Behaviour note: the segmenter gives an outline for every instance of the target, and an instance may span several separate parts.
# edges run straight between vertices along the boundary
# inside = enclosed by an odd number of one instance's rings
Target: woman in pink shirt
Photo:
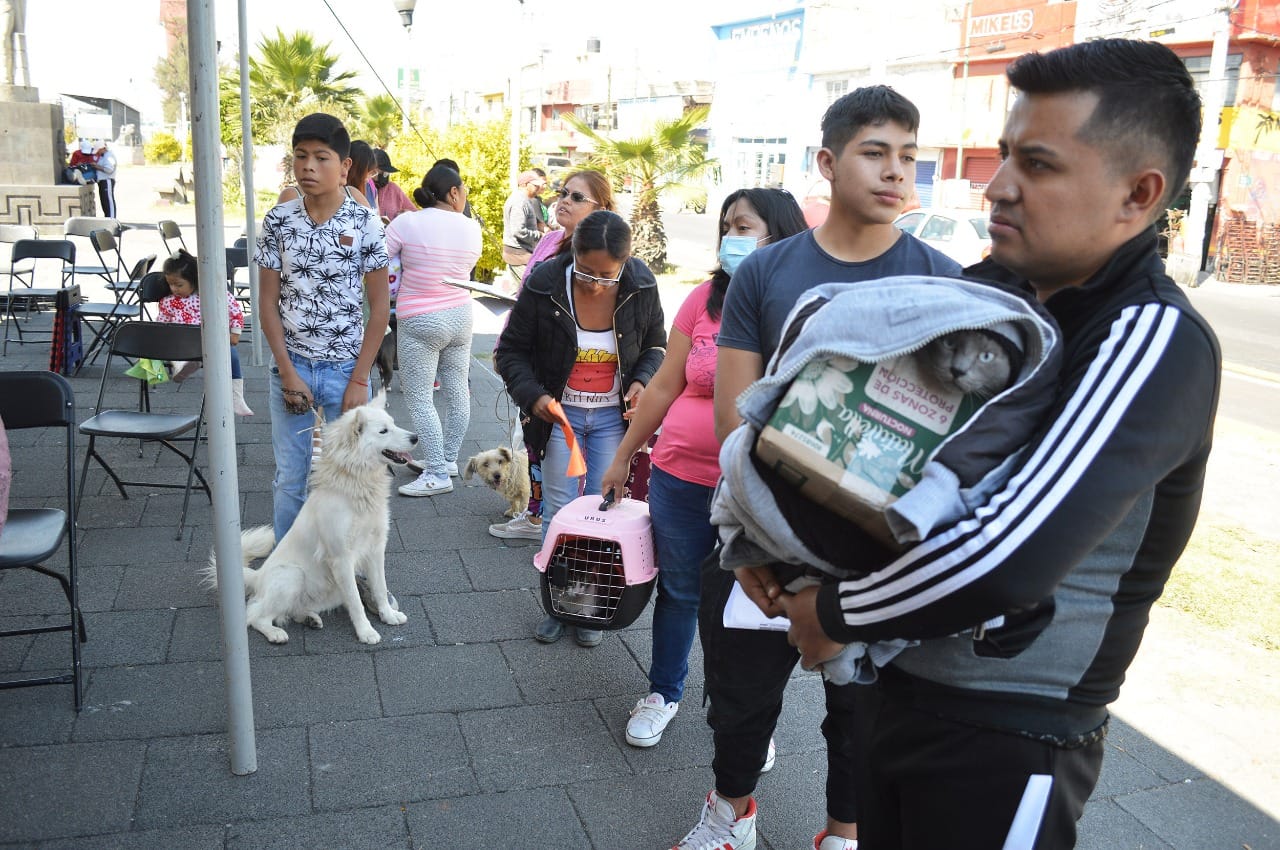
[[[386,229],[387,253],[392,260],[399,258],[402,268],[396,305],[398,349],[401,385],[424,453],[421,476],[397,490],[401,495],[419,497],[452,492],[451,476],[458,475],[457,456],[469,424],[470,402],[468,379],[472,332],[472,308],[468,291],[443,282],[444,278],[466,279],[482,252],[480,224],[463,214],[468,192],[456,170],[438,164],[428,172],[413,198],[423,209],[398,216]],[[443,427],[433,401],[433,386],[438,378],[445,402],[445,423]]]
[[[677,712],[688,670],[688,657],[696,630],[700,591],[701,563],[714,549],[718,535],[710,520],[710,499],[720,475],[718,460],[720,446],[715,436],[713,401],[720,313],[731,276],[744,256],[757,249],[806,230],[803,214],[793,197],[782,190],[757,188],[734,191],[722,204],[718,248],[719,268],[688,295],[675,318],[662,365],[640,398],[621,443],[601,483],[601,493],[623,493],[632,457],[661,428],[661,434],[653,451],[648,500],[659,571],[658,591],[653,618],[649,695],[635,705],[626,728],[626,741],[635,747],[654,747]]]

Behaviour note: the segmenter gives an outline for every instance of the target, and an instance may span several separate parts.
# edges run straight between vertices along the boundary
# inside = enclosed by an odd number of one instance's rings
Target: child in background
[[[180,248],[163,263],[162,270],[171,293],[159,301],[158,320],[164,322],[198,325],[202,322],[199,291],[197,257]],[[255,415],[244,400],[242,371],[238,355],[237,344],[244,325],[243,309],[235,298],[228,297],[228,308],[230,327],[230,354],[234,413],[243,417]],[[192,362],[176,367],[173,379],[179,383],[197,369],[200,364]]]

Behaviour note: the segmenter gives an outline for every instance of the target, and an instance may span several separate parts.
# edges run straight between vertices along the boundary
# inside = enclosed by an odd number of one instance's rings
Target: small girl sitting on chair
[[[171,293],[160,300],[157,319],[164,322],[199,325],[201,321],[200,297],[198,293],[198,268],[195,256],[180,248],[163,263],[162,270]],[[230,355],[234,414],[242,416],[252,416],[253,412],[245,401],[243,393],[243,380],[237,345],[244,323],[243,309],[235,298],[228,296],[228,309],[230,324]],[[198,362],[175,364],[173,380],[180,383],[201,366]]]

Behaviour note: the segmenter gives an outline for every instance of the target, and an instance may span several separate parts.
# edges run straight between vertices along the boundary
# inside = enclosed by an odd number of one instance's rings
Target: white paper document
[[[723,619],[723,627],[756,630],[787,631],[790,627],[790,622],[788,618],[781,616],[770,618],[747,596],[739,583],[735,581],[724,610]]]

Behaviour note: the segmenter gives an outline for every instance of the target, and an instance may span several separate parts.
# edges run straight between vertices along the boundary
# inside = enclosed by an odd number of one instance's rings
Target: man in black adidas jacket
[[[858,707],[866,741],[858,788],[860,848],[1069,848],[1075,844],[1077,821],[1099,775],[1108,711],[1139,645],[1149,614],[1191,532],[1198,512],[1218,395],[1220,355],[1215,335],[1164,271],[1152,223],[1186,181],[1200,129],[1200,102],[1184,65],[1169,49],[1154,43],[1107,39],[1021,57],[1006,72],[1018,95],[1000,139],[1003,163],[988,187],[993,258],[968,274],[1025,282],[1061,325],[1065,346],[1059,397],[1008,486],[970,517],[928,539],[870,577],[783,599],[793,623],[791,636],[808,667],[821,663],[847,642],[911,637],[922,642],[898,656]],[[973,627],[1001,615],[1000,626]]]

